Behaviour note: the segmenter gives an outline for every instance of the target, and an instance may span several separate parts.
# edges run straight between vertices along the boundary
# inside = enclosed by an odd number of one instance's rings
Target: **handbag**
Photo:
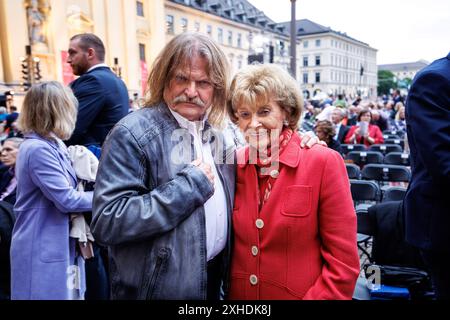
[[[379,272],[380,285],[385,285],[393,287],[407,288],[409,290],[411,299],[424,299],[431,298],[434,294],[431,280],[429,275],[426,271],[416,268],[398,266],[370,264],[364,267],[365,274],[367,279],[371,279],[374,275],[374,273]]]

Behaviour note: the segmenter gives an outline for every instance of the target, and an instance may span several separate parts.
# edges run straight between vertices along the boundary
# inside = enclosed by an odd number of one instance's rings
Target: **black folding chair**
[[[369,180],[374,180],[384,182],[388,181],[389,182],[409,182],[411,176],[411,172],[407,167],[403,166],[396,165],[378,164],[368,164],[363,168],[362,172],[362,179]]]
[[[384,142],[384,144],[393,144],[400,145],[403,151],[404,148],[404,140],[402,139],[385,139]]]
[[[374,144],[369,147],[369,151],[376,151],[380,152],[384,155],[391,152],[402,152],[403,150],[403,149],[400,145],[394,144]]]
[[[409,299],[413,300],[418,299],[432,299],[434,294],[428,274],[424,269],[424,264],[418,248],[411,245],[405,241],[404,228],[404,214],[402,201],[390,201],[372,206],[366,212],[357,210],[358,232],[372,237],[370,249],[370,253],[366,249],[366,253],[370,254],[368,261],[373,264],[372,268],[365,271],[366,276],[374,274],[368,270],[379,269],[381,284],[408,289]],[[382,288],[376,295],[385,299],[405,299],[405,296],[395,295],[391,295],[392,292],[387,292]]]
[[[409,154],[401,152],[391,152],[387,154],[386,154],[384,158],[384,163],[387,164],[397,165],[410,166],[410,158]]]
[[[359,180],[360,178],[360,169],[357,165],[349,163],[345,163],[346,167],[349,180],[350,179],[355,179]]]
[[[353,201],[354,201],[354,205],[357,210],[361,208],[366,208],[380,201],[381,197],[381,192],[380,188],[377,183],[373,181],[369,181],[359,180],[350,179],[351,192]]]
[[[395,134],[383,134],[383,138],[386,140],[387,139],[401,139],[401,137],[399,135]]]
[[[383,163],[383,158],[384,158],[382,153],[374,151],[352,151],[347,154],[345,158],[346,160],[350,160],[354,163],[362,167],[363,165],[374,163],[379,164]]]
[[[387,130],[385,130],[381,133],[386,134],[396,135],[399,136],[401,139],[405,134],[405,132],[401,130],[389,129]]]
[[[344,155],[352,151],[366,151],[367,149],[365,145],[361,144],[341,144],[341,153]]]
[[[382,198],[382,202],[395,201],[402,201],[404,198],[406,194],[407,189],[402,187],[398,187],[392,186],[394,187],[389,187],[385,189]]]
[[[370,246],[371,244],[372,236],[374,233],[373,222],[372,224],[371,218],[368,214],[368,208],[364,208],[356,210],[357,220],[357,248],[361,251],[360,256],[361,266],[361,270],[365,264],[371,263],[371,253],[368,251],[372,248]]]

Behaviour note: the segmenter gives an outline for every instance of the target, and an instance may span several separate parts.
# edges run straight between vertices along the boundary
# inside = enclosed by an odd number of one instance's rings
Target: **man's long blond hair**
[[[214,127],[218,128],[222,127],[223,122],[225,115],[226,98],[228,93],[228,65],[227,60],[223,52],[215,42],[208,36],[198,33],[185,32],[173,38],[164,48],[158,56],[152,66],[148,80],[147,89],[144,107],[153,107],[164,102],[164,89],[168,87],[171,80],[179,69],[189,65],[192,58],[198,56],[206,60],[207,67],[206,71],[213,85],[214,89],[212,105],[208,115],[208,121]]]

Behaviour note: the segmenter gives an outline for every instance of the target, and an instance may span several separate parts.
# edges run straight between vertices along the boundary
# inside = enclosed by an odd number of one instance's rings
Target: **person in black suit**
[[[69,54],[67,61],[71,66],[74,74],[81,76],[70,85],[79,104],[76,125],[75,129],[70,139],[66,141],[66,145],[84,145],[100,159],[101,147],[108,133],[118,121],[128,114],[129,104],[129,97],[127,88],[123,81],[115,75],[105,63],[105,47],[100,38],[93,34],[86,33],[76,35],[71,38],[68,52]],[[106,249],[94,243],[94,257],[86,260],[86,282],[87,290],[85,296],[87,300],[109,300],[109,283],[105,265],[107,260]],[[91,215],[85,215],[89,224]]]
[[[129,97],[127,88],[123,81],[114,74],[104,62],[105,54],[105,48],[103,43],[100,38],[93,34],[86,33],[77,35],[71,38],[68,53],[69,55],[67,61],[71,66],[74,74],[80,77],[71,83],[71,87],[79,103],[77,120],[75,130],[71,138],[67,141],[67,145],[74,145],[76,144],[88,146],[92,145],[101,147],[107,135],[114,125],[122,118],[128,114],[129,102]]]
[[[423,69],[416,75],[407,98],[406,109],[406,121],[408,141],[409,141],[412,176],[405,200],[406,234],[406,240],[411,244],[421,249],[422,255],[431,274],[436,293],[438,299],[450,299],[450,273],[448,269],[450,262],[450,198],[448,194],[450,187],[450,54],[446,57],[435,61]]]
[[[345,137],[349,130],[349,127],[348,127],[341,123],[345,116],[345,112],[343,109],[337,108],[333,110],[331,118],[335,129],[336,134],[333,138],[334,140],[339,142],[339,144],[344,144]]]

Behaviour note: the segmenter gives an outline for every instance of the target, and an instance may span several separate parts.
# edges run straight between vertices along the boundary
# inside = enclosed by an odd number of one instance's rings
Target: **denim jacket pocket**
[[[161,248],[158,252],[154,265],[153,272],[148,274],[149,275],[145,280],[144,284],[141,291],[141,297],[144,299],[149,300],[153,299],[161,273],[165,270],[168,261],[172,251],[168,248]]]

